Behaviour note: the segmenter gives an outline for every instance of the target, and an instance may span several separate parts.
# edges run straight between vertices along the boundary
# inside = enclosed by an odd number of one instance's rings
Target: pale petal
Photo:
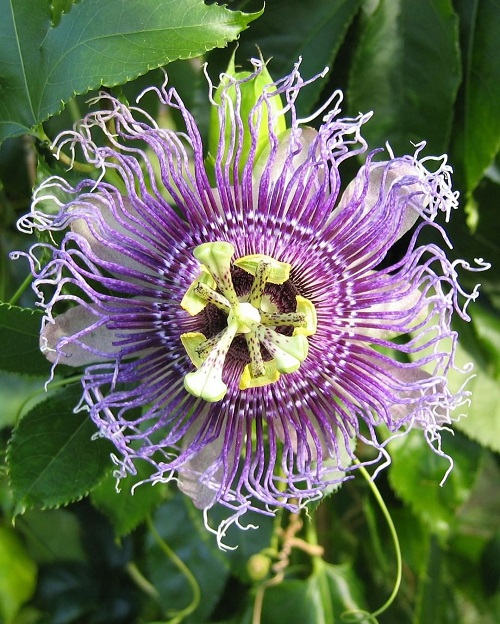
[[[128,238],[133,242],[139,242],[144,245],[141,228],[131,221],[131,217],[137,217],[137,213],[128,199],[124,197],[121,198],[122,206],[116,200],[95,194],[93,206],[98,212],[85,218],[78,218],[71,222],[70,226],[72,231],[85,239],[90,246],[93,252],[100,260],[145,273],[152,274],[143,263],[133,259],[128,255],[117,249],[113,248],[113,243],[123,247],[123,240]],[[115,209],[120,216],[120,220],[116,217],[110,205],[113,200]]]
[[[178,484],[180,491],[190,497],[197,508],[202,509],[209,508],[215,500],[222,481],[223,467],[221,466],[217,468],[210,478],[210,486],[206,482],[207,471],[220,456],[224,445],[223,435],[219,435],[214,441],[207,444],[197,451],[188,461],[184,463],[178,474],[179,479]],[[195,439],[199,431],[199,427],[195,425],[188,429],[183,438],[183,449],[189,448]],[[201,477],[205,477],[203,481]]]
[[[369,313],[371,318],[367,319],[354,318],[352,322],[354,330],[356,334],[376,339],[387,340],[411,331],[427,319],[429,312],[429,304],[423,304],[417,312],[412,314],[413,318],[406,318],[405,313],[417,307],[422,297],[422,292],[416,288],[412,288],[409,283],[407,287],[400,290],[410,292],[399,299],[393,298],[388,293],[387,301],[374,304],[364,309],[364,313]],[[378,325],[369,327],[363,325]]]
[[[355,179],[351,181],[342,195],[334,213],[335,217],[353,201],[357,201],[364,194],[362,206],[363,214],[367,215],[380,200],[387,196],[393,187],[405,177],[410,176],[416,178],[412,184],[401,186],[399,190],[401,196],[420,193],[407,202],[398,234],[398,239],[411,229],[428,203],[425,193],[424,183],[422,171],[418,166],[407,161],[386,161],[382,162],[371,162],[361,168]],[[368,189],[364,189],[366,166],[369,166],[369,172]],[[380,191],[385,174],[385,179],[383,192]]]
[[[71,366],[77,367],[114,358],[120,352],[120,348],[113,343],[117,340],[115,332],[111,331],[103,324],[99,324],[99,315],[86,307],[78,305],[61,314],[52,322],[47,322],[42,330],[40,338],[40,348],[49,361],[61,363]]]
[[[287,130],[278,136],[279,142],[276,153],[273,158],[270,174],[271,181],[275,182],[285,174],[287,183],[291,177],[291,173],[297,170],[297,168],[307,160],[310,146],[318,135],[317,131],[310,127],[304,127],[300,129],[300,133],[295,130]],[[259,181],[268,164],[270,156],[270,148],[268,147],[263,151],[254,167],[253,174],[255,180]],[[290,162],[286,162],[289,158],[291,150],[299,152],[293,156]],[[291,142],[293,137],[294,143]]]

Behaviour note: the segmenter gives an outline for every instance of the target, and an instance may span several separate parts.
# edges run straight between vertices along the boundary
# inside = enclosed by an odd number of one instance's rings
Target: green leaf
[[[325,622],[338,621],[342,621],[342,616],[347,612],[355,612],[366,609],[363,593],[363,588],[360,580],[350,564],[334,565],[321,561],[310,580],[311,583],[316,583],[319,589],[322,599],[322,603],[327,614],[330,609],[333,616],[325,618]],[[360,617],[359,621],[363,621]]]
[[[72,6],[79,0],[51,0],[51,5],[52,25],[55,26],[59,23],[63,13],[68,13]]]
[[[381,147],[388,140],[396,153],[407,153],[411,146],[411,142],[418,143],[425,139],[428,143],[428,153],[441,154],[447,151],[451,130],[454,104],[460,80],[460,71],[457,19],[450,0],[425,0],[417,2],[409,2],[405,0],[381,0],[376,11],[366,21],[350,76],[349,97],[352,112],[374,110],[374,118],[365,126],[364,135],[372,147]]]
[[[116,477],[111,473],[107,475],[91,493],[91,499],[93,504],[109,518],[114,528],[117,537],[121,537],[129,533],[148,517],[153,510],[164,500],[166,495],[165,486],[161,484],[144,483],[135,488],[133,487],[141,481],[147,479],[150,473],[150,465],[137,462],[135,464],[138,471],[138,475],[129,475],[119,482],[119,491],[117,491]]]
[[[500,116],[498,112],[500,99],[500,35],[500,5],[498,0],[467,0],[466,9],[470,14],[466,37],[467,50],[464,81],[465,85],[465,108],[463,152],[467,190],[471,193],[478,184],[500,148]]]
[[[2,400],[0,414],[0,429],[4,427],[12,427],[18,419],[21,409],[29,402],[30,404],[38,400],[42,400],[44,395],[44,389],[43,382],[37,379],[26,377],[11,373],[0,371],[0,395]]]
[[[453,327],[458,330],[459,338],[455,353],[455,363],[458,370],[452,368],[448,373],[450,388],[454,393],[461,388],[467,378],[459,370],[474,365],[466,385],[466,389],[471,392],[470,402],[460,410],[466,414],[455,423],[454,427],[485,447],[500,452],[500,386],[498,382],[499,370],[499,353],[500,329],[497,313],[476,304],[468,309],[473,316],[471,323],[455,320]]]
[[[29,511],[16,519],[16,528],[24,537],[27,550],[38,564],[45,564],[57,561],[70,561],[74,560],[83,561],[88,554],[84,551],[81,541],[81,529],[77,517],[72,513],[64,509],[56,509],[40,510],[36,509]]]
[[[481,455],[481,448],[458,433],[454,436],[443,430],[442,435],[442,448],[453,460],[453,468],[442,486],[440,484],[449,466],[448,461],[431,450],[421,431],[413,430],[404,437],[393,440],[388,446],[392,461],[389,471],[389,481],[395,493],[417,513],[435,535],[446,536],[455,521],[456,511],[467,499],[472,489],[478,468]]]
[[[475,305],[472,311],[473,315],[473,326],[475,335],[483,350],[487,355],[489,366],[488,372],[496,379],[500,379],[500,317],[497,311],[491,311],[480,305]]]
[[[445,569],[444,552],[440,547],[437,538],[431,535],[427,544],[422,544],[422,548],[427,551],[427,560],[425,568],[421,572],[421,576],[419,585],[415,611],[415,622],[438,622],[442,624],[454,624],[459,621],[459,609],[456,603],[456,588],[450,585]]]
[[[55,7],[55,19],[61,19],[55,28],[51,24],[51,7],[48,0],[0,0],[0,93],[0,139],[23,133],[61,110],[61,105],[77,94],[85,93],[102,85],[109,87],[122,84],[173,60],[198,56],[215,47],[220,47],[237,38],[239,34],[260,13],[246,14],[215,5],[208,6],[201,0],[129,0],[125,3],[121,0],[82,0],[73,6],[69,12],[61,15],[62,6]]]
[[[184,624],[198,624],[206,621],[218,602],[224,588],[229,571],[229,567],[221,551],[215,552],[207,547],[196,531],[188,511],[189,500],[177,491],[174,496],[160,507],[153,516],[153,523],[161,537],[166,543],[187,566],[198,584],[201,594],[201,600],[192,614],[182,620]],[[193,590],[185,575],[165,553],[150,534],[146,548],[146,565],[148,569],[148,576],[159,593],[160,601],[166,611],[170,612],[184,609],[193,602]]]
[[[43,312],[12,306],[7,303],[0,303],[0,342],[2,346],[0,353],[0,368],[6,371],[35,375],[49,376],[50,371],[50,364],[40,351],[39,346],[39,336]]]
[[[266,589],[263,603],[262,624],[273,624],[277,622],[299,622],[303,624],[327,624],[341,620],[342,615],[347,611],[357,611],[364,608],[361,584],[351,566],[347,564],[337,565],[329,564],[317,558],[314,563],[314,573],[305,580],[291,579]],[[362,618],[353,621],[364,622]]]
[[[349,27],[361,4],[359,0],[288,0],[285,9],[281,2],[269,2],[262,17],[256,22],[248,32],[242,35],[238,55],[239,59],[247,59],[256,56],[258,46],[265,60],[271,59],[268,68],[274,79],[278,79],[290,72],[294,64],[302,57],[301,74],[307,79],[323,71],[326,67],[331,66]],[[300,115],[309,114],[325,85],[325,81],[318,80],[302,92],[297,103]]]
[[[455,427],[483,446],[500,453],[500,387],[498,381],[494,379],[477,367],[475,371],[475,375],[469,382],[466,388],[472,392],[471,403],[467,410],[467,417],[461,419],[456,423]],[[460,356],[460,346],[456,349]],[[464,360],[468,354],[464,353]]]
[[[37,573],[37,567],[27,554],[23,545],[14,531],[9,528],[0,525],[0,620],[5,624],[12,624],[21,606],[31,598],[35,590]]]
[[[303,624],[327,624],[323,614],[322,597],[316,579],[298,580],[292,579],[271,587],[266,590],[264,597],[261,624],[275,624],[279,622],[299,622]]]
[[[13,434],[8,447],[8,465],[16,515],[34,506],[45,508],[57,507],[79,499],[86,495],[102,476],[109,465],[110,443],[101,439],[91,439],[96,432],[95,426],[91,421],[87,411],[81,411],[76,414],[72,411],[79,401],[82,391],[80,385],[74,385],[59,392],[33,408],[20,422]]]

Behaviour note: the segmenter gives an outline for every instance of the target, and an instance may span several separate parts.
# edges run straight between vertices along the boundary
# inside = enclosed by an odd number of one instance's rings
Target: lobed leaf
[[[62,2],[52,6],[49,0],[0,0],[0,126],[0,140],[23,133],[61,110],[61,105],[74,96],[102,86],[110,87],[124,83],[173,60],[198,56],[215,47],[220,47],[237,38],[239,34],[259,13],[247,14],[216,5],[207,6],[202,0],[106,0],[82,0],[65,13],[69,5]],[[56,26],[51,25],[52,9],[54,20]]]

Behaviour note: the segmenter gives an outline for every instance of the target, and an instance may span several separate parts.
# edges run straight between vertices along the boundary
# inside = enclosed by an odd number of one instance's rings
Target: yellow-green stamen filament
[[[238,297],[232,281],[231,265],[235,247],[226,241],[201,244],[193,252],[195,257],[202,265],[200,275],[190,286],[181,303],[182,307],[194,317],[211,304],[227,315],[227,327],[215,335],[208,338],[200,332],[190,332],[181,336],[181,341],[196,370],[185,376],[184,385],[188,392],[209,402],[221,401],[227,391],[227,386],[222,377],[225,361],[235,337],[240,334],[245,339],[250,361],[243,369],[238,387],[242,390],[272,384],[278,380],[281,373],[290,373],[296,371],[307,357],[308,349],[307,337],[316,332],[316,313],[313,304],[308,300],[298,295],[296,311],[279,312],[265,293],[267,283],[282,285],[289,279],[291,265],[261,254],[246,256],[235,261],[234,265],[255,276],[247,296]],[[293,335],[285,335],[275,330],[281,327],[293,327]]]
[[[262,260],[258,265],[255,273],[255,277],[250,292],[248,300],[249,303],[257,308],[260,308],[266,283],[271,275],[272,269],[271,264]]]
[[[234,253],[234,248],[232,244],[225,242],[215,242],[213,243],[205,243],[196,247],[193,253],[196,259],[206,267],[215,281],[218,288],[227,299],[231,306],[238,307],[239,301],[233,287],[231,275],[231,259]]]
[[[232,323],[226,330],[217,344],[212,350],[199,369],[194,372],[187,374],[184,379],[184,386],[188,392],[209,402],[215,402],[221,400],[225,395],[227,391],[227,387],[222,378],[222,371],[224,361],[233,339],[237,332],[237,323]]]

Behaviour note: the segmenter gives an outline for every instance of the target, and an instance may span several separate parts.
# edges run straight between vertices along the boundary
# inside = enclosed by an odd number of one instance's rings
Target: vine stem
[[[186,617],[194,612],[200,603],[201,597],[201,593],[199,585],[196,579],[190,569],[186,565],[162,538],[153,523],[151,517],[148,516],[146,520],[148,528],[159,547],[185,577],[192,591],[193,595],[191,603],[183,609],[172,614],[173,618],[166,624],[178,624]]]

